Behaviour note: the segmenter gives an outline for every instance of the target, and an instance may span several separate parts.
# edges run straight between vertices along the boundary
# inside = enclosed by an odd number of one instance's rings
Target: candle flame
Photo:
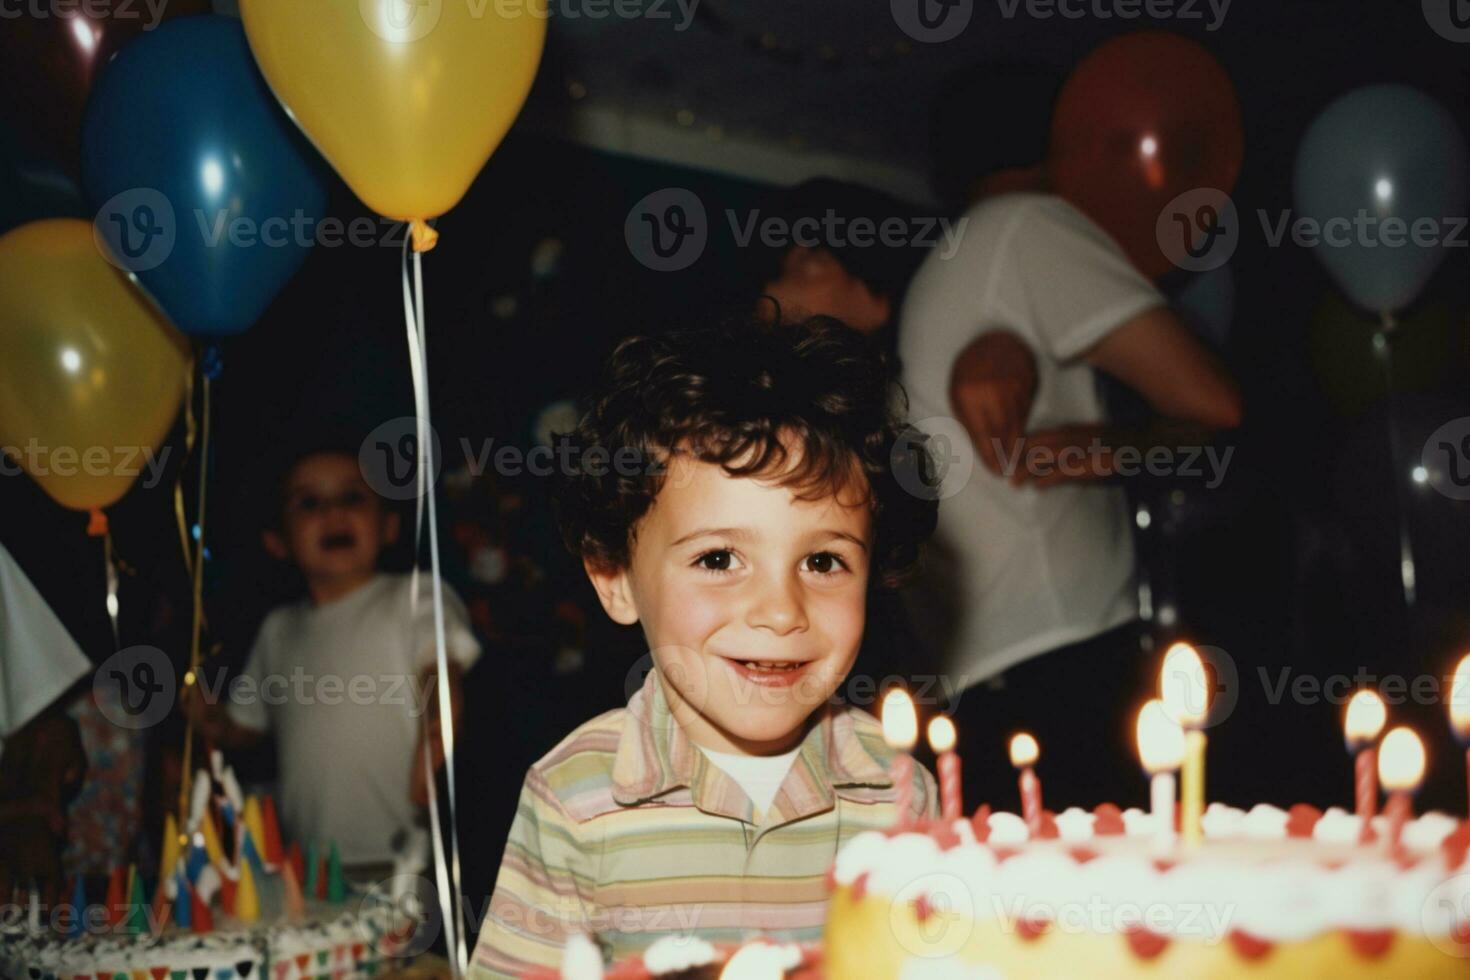
[[[1359,690],[1350,700],[1346,708],[1345,727],[1346,738],[1350,750],[1359,750],[1375,741],[1384,728],[1387,718],[1386,708],[1381,698],[1373,690]]]
[[[1451,725],[1457,737],[1463,740],[1470,737],[1470,654],[1466,654],[1460,661],[1456,669],[1451,685],[1449,710]]]
[[[927,735],[929,744],[934,753],[939,754],[951,751],[955,745],[957,733],[954,724],[947,716],[937,715],[930,722],[927,729]]]
[[[1166,654],[1160,677],[1160,689],[1162,702],[1168,715],[1178,724],[1185,728],[1199,727],[1207,716],[1209,705],[1208,679],[1198,652],[1190,644],[1179,642],[1170,647]]]
[[[901,688],[895,687],[884,696],[881,709],[883,733],[886,743],[892,748],[903,751],[912,749],[918,738],[918,721],[913,703],[907,692]]]
[[[1405,727],[1398,727],[1389,731],[1380,745],[1378,759],[1379,779],[1384,790],[1390,792],[1414,791],[1419,788],[1425,772],[1426,756],[1422,741],[1412,730]]]
[[[1023,732],[1015,735],[1011,740],[1009,750],[1012,765],[1018,768],[1033,766],[1039,758],[1039,745],[1032,735]]]
[[[1182,765],[1185,753],[1185,740],[1183,728],[1170,716],[1161,700],[1154,699],[1147,702],[1140,711],[1137,719],[1136,734],[1139,755],[1145,770],[1150,775],[1178,770]]]

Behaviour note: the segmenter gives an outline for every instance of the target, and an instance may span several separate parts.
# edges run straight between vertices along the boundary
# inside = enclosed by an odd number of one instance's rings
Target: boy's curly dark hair
[[[596,566],[619,569],[629,563],[635,527],[660,492],[670,452],[685,451],[734,475],[775,479],[807,500],[857,490],[873,509],[875,547],[872,583],[899,585],[916,560],[918,545],[934,531],[938,503],[929,492],[931,461],[916,430],[905,427],[906,402],[880,350],[867,338],[831,318],[817,317],[798,323],[776,324],[740,318],[715,326],[625,340],[617,347],[575,431],[562,437],[571,465],[563,468],[556,500],[563,537],[573,553]]]

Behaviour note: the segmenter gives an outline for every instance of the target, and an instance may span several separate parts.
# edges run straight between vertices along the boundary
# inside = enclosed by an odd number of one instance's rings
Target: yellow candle
[[[1175,643],[1166,654],[1160,680],[1161,695],[1168,715],[1185,730],[1185,755],[1181,775],[1181,839],[1186,846],[1197,846],[1202,838],[1202,819],[1205,803],[1205,762],[1206,738],[1202,728],[1209,711],[1208,681],[1198,652],[1186,643]]]

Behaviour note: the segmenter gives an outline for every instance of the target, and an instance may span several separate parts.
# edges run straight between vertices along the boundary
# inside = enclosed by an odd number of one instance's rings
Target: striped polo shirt
[[[770,809],[759,815],[741,787],[692,743],[671,713],[655,670],[626,706],[584,723],[529,770],[470,970],[472,980],[516,975],[533,966],[556,966],[568,936],[581,932],[595,939],[608,959],[621,959],[642,951],[660,936],[693,934],[715,943],[738,942],[758,933],[783,941],[814,942],[820,939],[827,905],[826,875],[840,846],[859,832],[890,827],[896,822],[896,792],[887,770],[891,756],[876,718],[854,707],[828,704],[809,731]],[[931,775],[916,764],[910,817],[934,816],[936,794]]]

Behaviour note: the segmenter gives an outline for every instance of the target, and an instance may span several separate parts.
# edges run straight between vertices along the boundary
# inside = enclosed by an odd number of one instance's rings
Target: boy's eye
[[[702,554],[695,561],[696,566],[707,571],[720,572],[729,571],[733,563],[733,553],[727,549],[719,549]]]
[[[306,495],[298,498],[296,506],[298,511],[307,512],[312,512],[321,508],[322,504],[321,498],[313,495]]]
[[[804,563],[807,569],[820,575],[828,575],[838,571],[845,570],[847,566],[841,557],[831,552],[824,551],[815,553],[807,557]]]
[[[351,490],[345,492],[340,499],[342,505],[349,508],[354,508],[362,506],[367,501],[367,496],[362,490]]]

